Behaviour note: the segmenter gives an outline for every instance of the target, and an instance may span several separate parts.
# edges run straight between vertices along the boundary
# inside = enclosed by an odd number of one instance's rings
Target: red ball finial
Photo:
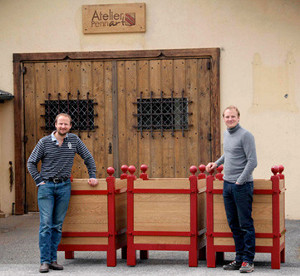
[[[191,166],[190,169],[190,173],[191,171],[192,175],[196,175],[195,174],[197,171],[197,167],[195,166]]]
[[[278,167],[280,175],[281,173],[282,175],[282,173],[284,170],[284,166],[283,165],[279,165]]]
[[[200,172],[203,173],[204,173],[205,169],[206,171],[206,166],[203,164],[202,163],[199,167]]]
[[[128,166],[126,165],[122,165],[121,168],[122,172],[126,174],[126,173],[128,170]]]
[[[218,167],[217,168],[218,173],[221,173],[223,170],[223,165],[221,165]]]
[[[112,176],[114,174],[115,170],[113,167],[108,167],[107,170],[107,174],[108,172],[109,176]]]
[[[129,166],[128,170],[132,176],[134,174],[136,170],[135,166],[131,165],[132,166]]]
[[[278,166],[273,166],[271,169],[272,172],[275,176],[279,171],[279,170]]]
[[[143,174],[144,173],[147,171],[148,167],[147,165],[143,164],[142,164],[140,168]]]

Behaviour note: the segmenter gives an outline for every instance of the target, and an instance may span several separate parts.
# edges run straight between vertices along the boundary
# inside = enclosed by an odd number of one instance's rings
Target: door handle
[[[108,148],[108,154],[112,154],[112,144],[110,141]]]

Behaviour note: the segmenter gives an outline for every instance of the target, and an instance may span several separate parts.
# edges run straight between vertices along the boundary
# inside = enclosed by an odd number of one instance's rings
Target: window
[[[46,100],[44,106],[45,104],[45,116],[44,114],[45,122],[45,130],[55,130],[55,120],[56,116],[60,113],[66,113],[70,115],[72,119],[72,130],[87,131],[94,130],[95,127],[94,122],[94,106],[95,104],[93,100]]]
[[[150,98],[145,99],[141,98],[137,100],[137,114],[135,114],[137,117],[137,129],[142,132],[147,131],[160,130],[163,137],[163,131],[172,131],[172,135],[176,131],[180,130],[184,133],[183,131],[188,130],[189,125],[188,122],[188,116],[192,114],[188,114],[188,99],[184,97],[178,98],[174,98],[173,96],[169,98],[163,98],[161,94],[161,98]]]

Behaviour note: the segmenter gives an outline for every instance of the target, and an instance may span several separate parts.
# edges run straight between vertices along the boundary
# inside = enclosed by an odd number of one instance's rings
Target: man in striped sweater
[[[62,225],[67,211],[71,193],[71,184],[70,179],[74,158],[76,153],[80,155],[84,162],[88,170],[89,176],[88,184],[95,187],[98,183],[96,176],[96,167],[94,159],[87,148],[77,135],[69,133],[72,125],[72,119],[68,114],[60,113],[55,120],[55,126],[56,130],[49,135],[40,139],[30,156],[27,163],[28,169],[35,182],[38,187],[38,205],[40,213],[39,242],[41,265],[39,271],[42,273],[48,272],[49,268],[55,270],[63,270],[63,266],[57,263],[57,249],[61,239],[62,229]],[[40,173],[37,168],[37,164],[41,159],[42,163]]]

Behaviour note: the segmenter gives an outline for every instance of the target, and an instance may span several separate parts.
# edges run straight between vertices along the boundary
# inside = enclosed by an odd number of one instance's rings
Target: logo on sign
[[[109,11],[106,13],[101,12],[97,12],[97,10],[94,11],[91,21],[91,27],[110,27],[119,25],[124,26],[132,26],[136,25],[136,14],[134,13],[119,13],[113,12],[110,8]]]
[[[132,26],[136,24],[135,15],[135,13],[126,13],[125,16],[125,25],[128,26]]]

